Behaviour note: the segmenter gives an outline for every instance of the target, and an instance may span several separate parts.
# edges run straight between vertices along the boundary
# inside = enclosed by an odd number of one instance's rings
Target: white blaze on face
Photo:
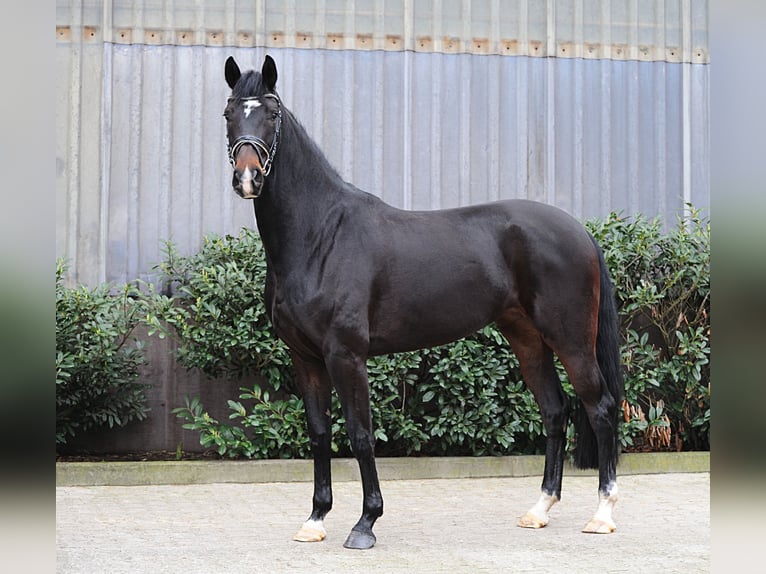
[[[261,102],[256,99],[251,99],[253,100],[248,100],[244,102],[244,110],[245,118],[248,118],[251,112],[255,109],[261,106]]]
[[[253,175],[249,167],[246,167],[244,172],[240,180],[241,181],[243,193],[246,195],[252,195],[253,191],[252,185]]]

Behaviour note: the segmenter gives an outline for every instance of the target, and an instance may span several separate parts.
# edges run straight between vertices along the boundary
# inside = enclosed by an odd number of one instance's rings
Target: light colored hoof
[[[531,513],[527,512],[524,516],[519,519],[517,523],[517,526],[525,528],[539,529],[545,527],[548,523],[548,518],[542,518]]]
[[[293,541],[304,542],[322,542],[326,537],[326,532],[323,528],[319,529],[310,527],[304,525],[293,537]]]
[[[583,529],[582,532],[586,533],[603,534],[610,534],[616,530],[616,526],[613,522],[609,521],[609,522],[602,520],[593,518]]]

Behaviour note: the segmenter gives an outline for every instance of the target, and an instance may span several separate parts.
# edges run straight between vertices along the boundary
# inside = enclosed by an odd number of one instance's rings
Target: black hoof
[[[371,530],[368,531],[352,530],[344,543],[344,547],[350,549],[356,549],[363,550],[371,548],[376,544],[376,538]]]

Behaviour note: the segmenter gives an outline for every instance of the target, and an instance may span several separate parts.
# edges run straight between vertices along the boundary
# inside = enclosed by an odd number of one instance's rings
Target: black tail
[[[620,361],[619,334],[619,321],[612,283],[602,251],[595,239],[591,237],[598,252],[600,268],[600,293],[596,347],[597,362],[602,375],[602,396],[607,393],[614,400],[612,411],[614,412],[613,429],[614,448],[609,450],[617,456],[619,451],[618,436],[618,425],[619,405],[624,395],[624,387],[623,374]],[[586,412],[578,399],[571,414],[575,429],[577,442],[574,451],[574,465],[579,468],[599,468],[599,460],[596,436],[591,426]]]

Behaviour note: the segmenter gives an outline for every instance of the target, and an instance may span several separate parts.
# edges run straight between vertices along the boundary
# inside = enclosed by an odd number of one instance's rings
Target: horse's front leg
[[[383,513],[383,501],[379,485],[374,456],[374,438],[370,405],[370,398],[365,357],[352,353],[346,349],[339,349],[326,356],[327,367],[342,404],[352,451],[358,462],[363,486],[363,514],[346,539],[344,547],[354,549],[368,549],[375,545],[376,538],[372,530],[375,522]]]
[[[325,366],[317,362],[306,362],[293,354],[293,361],[296,371],[296,377],[304,402],[314,464],[314,486],[313,505],[311,515],[294,536],[294,540],[302,542],[316,542],[324,540],[326,533],[323,523],[325,517],[332,507],[331,464],[331,384]]]

